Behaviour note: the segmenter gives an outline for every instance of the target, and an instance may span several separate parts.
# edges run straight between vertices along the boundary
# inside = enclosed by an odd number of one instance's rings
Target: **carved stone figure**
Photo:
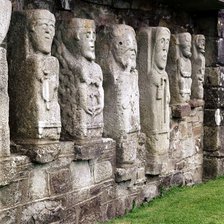
[[[140,103],[141,125],[142,130],[146,135],[147,162],[146,173],[151,174],[159,174],[162,168],[162,164],[165,162],[168,155],[169,143],[169,129],[170,119],[169,106],[170,98],[169,81],[168,76],[165,70],[166,66],[168,52],[170,39],[170,33],[169,29],[162,27],[148,27],[141,29],[138,35],[138,44],[139,48],[138,61],[139,81],[140,97]]]
[[[188,102],[190,100],[191,90],[192,79],[191,78],[192,69],[190,57],[191,57],[191,37],[190,33],[185,32],[187,33],[181,33],[174,35],[172,35],[171,44],[171,48],[170,50],[167,69],[170,81],[171,99],[171,103],[174,104],[179,104]]]
[[[11,79],[10,79],[12,83],[10,91],[12,95],[12,120],[12,127],[15,127],[14,138],[15,141],[20,144],[33,144],[35,145],[49,143],[53,144],[59,140],[61,130],[60,113],[60,108],[58,102],[59,70],[59,64],[57,59],[51,56],[51,48],[55,31],[55,18],[53,14],[46,10],[28,10],[23,14],[21,15],[24,20],[25,27],[20,31],[22,40],[18,41],[18,48],[21,52],[17,51],[17,55],[14,56],[14,64],[12,64]]]
[[[138,134],[140,130],[139,102],[138,73],[136,69],[136,63],[137,45],[135,37],[135,33],[132,27],[123,24],[121,25],[113,25],[109,26],[100,34],[98,51],[98,60],[103,70],[104,76],[105,104],[104,115],[105,119],[104,120],[105,126],[104,131],[105,135],[113,138],[120,142],[117,152],[119,163],[126,164],[134,163],[136,157],[136,153]]]
[[[0,112],[0,157],[10,156],[10,149],[9,128],[9,123],[8,125],[9,120],[8,115],[9,117],[9,107],[8,88],[8,66],[6,57],[7,53],[5,47],[1,46],[5,38],[8,31],[9,26],[11,17],[12,6],[11,1],[7,0],[0,0],[0,103],[1,107]]]
[[[60,87],[60,103],[62,114],[62,134],[65,139],[77,139],[82,140],[99,139],[102,137],[103,125],[104,92],[102,86],[103,78],[102,71],[99,65],[95,63],[95,42],[96,38],[95,29],[95,24],[93,20],[75,18],[64,22],[60,25],[56,43],[57,47],[56,54],[60,61],[62,66],[61,68]]]
[[[204,57],[205,49],[205,39],[204,35],[194,35],[193,37],[193,41],[192,48],[193,46],[192,53],[192,91],[191,98],[194,99],[203,99],[204,91],[203,85],[204,81],[205,69],[205,55]]]

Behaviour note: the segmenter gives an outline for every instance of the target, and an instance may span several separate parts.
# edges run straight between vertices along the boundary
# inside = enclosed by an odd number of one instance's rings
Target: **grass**
[[[224,177],[223,177],[216,180],[210,181],[205,184],[202,184],[192,187],[174,188],[169,191],[164,193],[164,195],[144,205],[139,208],[134,208],[132,212],[121,218],[117,218],[107,223],[114,224],[224,224]]]

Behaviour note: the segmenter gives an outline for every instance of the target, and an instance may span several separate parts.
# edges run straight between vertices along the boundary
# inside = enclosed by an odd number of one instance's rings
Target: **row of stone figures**
[[[55,32],[55,16],[47,10],[27,10],[23,12],[15,12],[12,17],[8,40],[9,78],[10,116],[11,139],[18,145],[17,149],[30,156],[35,161],[44,163],[52,160],[59,153],[59,137],[63,140],[74,140],[79,144],[101,141],[103,131],[105,136],[113,138],[117,141],[117,161],[119,167],[128,167],[135,163],[139,141],[140,125],[142,131],[146,136],[147,158],[148,162],[146,170],[148,174],[159,174],[161,170],[161,164],[167,156],[169,147],[170,99],[170,89],[171,89],[171,104],[182,104],[188,102],[191,96],[197,99],[203,99],[203,84],[205,65],[204,51],[205,39],[203,35],[194,35],[193,40],[193,50],[191,54],[191,35],[187,33],[176,34],[171,36],[169,29],[162,27],[145,27],[140,30],[137,37],[133,28],[127,25],[121,24],[109,25],[100,31],[96,42],[95,24],[93,20],[74,18],[60,23],[57,28],[52,52],[56,57],[51,56],[51,48]],[[1,156],[10,156],[9,144],[7,78],[8,76],[5,47],[0,47],[0,55],[1,90],[0,94],[1,104]],[[11,2],[7,0],[0,0],[0,45],[5,38],[9,25],[11,14]],[[166,71],[167,57],[169,79]],[[171,41],[169,57],[167,52]],[[96,44],[96,64],[95,59],[95,40]],[[137,41],[139,49],[137,53]]]

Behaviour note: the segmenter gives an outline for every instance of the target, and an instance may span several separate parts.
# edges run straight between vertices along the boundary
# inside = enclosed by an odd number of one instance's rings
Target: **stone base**
[[[180,104],[172,105],[171,107],[172,113],[172,117],[175,118],[181,118],[179,119],[186,117],[190,115],[191,111],[191,109],[190,105],[186,103],[187,104]]]
[[[200,99],[191,99],[189,102],[189,103],[191,107],[191,108],[202,107],[203,107],[205,103],[204,100]]]
[[[74,149],[74,156],[75,156],[74,160],[86,160],[97,159],[101,154],[104,147],[103,146],[103,139],[98,139],[100,140],[95,140],[83,142],[79,143],[78,141],[77,145],[75,142]]]
[[[60,146],[59,142],[43,142],[40,144],[33,144],[30,142],[24,143],[26,142],[21,142],[20,144],[16,145],[12,145],[11,148],[12,152],[17,153],[28,156],[32,162],[43,163],[47,163],[57,159],[60,152]]]

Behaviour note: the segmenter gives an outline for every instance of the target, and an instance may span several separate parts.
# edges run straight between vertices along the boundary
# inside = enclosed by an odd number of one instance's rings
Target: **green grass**
[[[205,184],[201,184],[196,186],[190,187],[178,188],[174,188],[169,191],[164,193],[164,195],[146,204],[139,208],[136,208],[131,212],[124,217],[115,219],[106,223],[121,224],[224,224],[224,177],[223,177],[216,180],[210,181]]]

